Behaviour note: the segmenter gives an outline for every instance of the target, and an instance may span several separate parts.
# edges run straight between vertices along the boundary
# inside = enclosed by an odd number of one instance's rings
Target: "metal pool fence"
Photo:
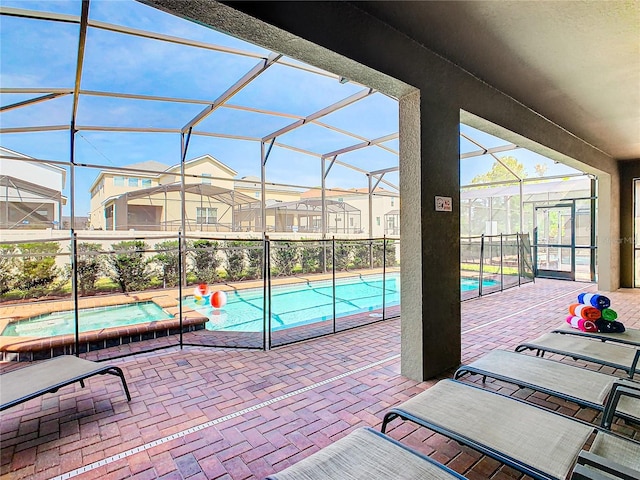
[[[32,318],[45,319],[48,333],[31,324],[28,336],[3,335],[0,351],[2,359],[36,360],[62,354],[79,354],[98,359],[106,359],[163,348],[188,345],[266,349],[330,334],[400,316],[400,240],[387,238],[351,239],[300,239],[240,238],[221,235],[188,235],[147,232],[97,232],[61,233],[52,237],[0,243],[0,333],[7,325]],[[461,238],[462,300],[533,281],[532,261],[528,235],[508,235]],[[117,327],[108,323],[97,330],[88,319],[96,317],[95,309],[102,309],[107,320],[117,314],[119,305],[145,305],[167,312],[165,317]],[[214,292],[223,292],[229,300],[227,307],[214,307],[210,300]],[[242,315],[231,309],[232,300],[245,306]],[[64,334],[51,326],[57,321],[66,321]]]
[[[466,300],[534,281],[534,275],[532,253],[529,235],[517,233],[516,234],[484,235],[461,238],[461,267],[462,289],[461,296],[462,300]]]
[[[4,336],[1,351],[3,360],[36,360],[63,354],[78,354],[97,359],[107,359],[169,347],[189,345],[265,349],[338,332],[400,316],[399,294],[392,303],[388,298],[390,281],[399,288],[399,240],[384,238],[358,239],[287,239],[253,238],[241,239],[222,236],[194,236],[161,232],[133,237],[133,232],[90,232],[0,245],[0,260],[5,274],[1,280],[0,331],[12,323],[56,313],[56,319],[48,320],[48,327],[62,315],[73,334],[42,333],[30,326],[30,336]],[[88,330],[89,310],[104,309],[106,317],[113,314],[116,306],[150,302],[167,312],[169,318],[137,324]],[[240,299],[260,321],[257,329],[228,328],[226,308],[214,308],[210,302],[211,294],[220,291],[230,300],[240,292],[251,292],[251,301]],[[274,291],[285,288],[311,288],[324,305],[306,309],[311,322],[297,321],[304,305],[289,305]],[[342,284],[366,285],[373,294],[361,298]],[[282,325],[281,318],[286,314],[294,317],[289,325]],[[204,299],[198,296],[199,285],[206,284]],[[343,287],[340,299],[335,292],[338,286]],[[348,303],[360,308],[343,308]]]

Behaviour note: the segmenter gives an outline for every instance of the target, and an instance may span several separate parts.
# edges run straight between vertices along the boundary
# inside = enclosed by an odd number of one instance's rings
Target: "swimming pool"
[[[82,309],[78,310],[79,322],[79,331],[84,332],[106,328],[131,325],[169,319],[174,317],[152,302],[139,302],[130,304]],[[70,334],[75,334],[75,316],[73,310],[46,314],[10,323],[2,330],[2,336],[19,336],[42,337]]]
[[[285,286],[272,287],[271,297],[272,331],[333,319],[333,289],[331,281],[317,281]],[[215,309],[208,305],[200,304],[192,296],[185,298],[184,305],[197,311],[211,319],[206,325],[207,330],[217,330],[255,332],[263,331],[263,289],[227,291],[228,302],[222,309]],[[398,274],[387,275],[383,286],[382,276],[363,276],[336,280],[336,318],[381,309],[382,305],[383,288],[385,292],[385,306],[399,305],[400,299],[400,278]]]
[[[317,281],[272,288],[272,331],[333,319],[333,290],[331,281]],[[209,318],[205,329],[247,332],[259,332],[263,330],[263,288],[228,291],[228,301],[224,308],[218,309],[196,302],[193,296],[185,297],[183,306],[190,308]],[[174,318],[154,302],[139,302],[130,304],[84,309],[79,310],[80,333],[112,327],[127,326]],[[382,309],[383,284],[382,276],[369,275],[336,280],[336,318]],[[75,333],[75,319],[73,311],[63,311],[33,317],[8,324],[2,332],[1,336],[18,336],[45,337]],[[393,273],[386,276],[384,290],[386,307],[400,305],[400,274]],[[464,277],[461,281],[461,291],[478,290],[478,279]],[[500,283],[492,280],[483,280],[483,287],[491,287]]]
[[[285,286],[272,287],[271,298],[271,329],[275,331],[333,319],[333,292],[331,281],[317,281]],[[227,292],[228,302],[222,309],[215,309],[205,302],[197,302],[193,296],[184,298],[184,306],[199,312],[210,320],[206,325],[206,330],[225,331],[260,332],[264,327],[264,302],[263,288]],[[382,275],[353,277],[336,280],[336,318],[382,309],[383,284]],[[400,305],[400,276],[397,272],[386,276],[384,288],[385,294],[385,307]],[[478,279],[462,278],[460,288],[464,291],[478,289]],[[483,287],[495,286],[497,282],[490,280],[483,280]]]

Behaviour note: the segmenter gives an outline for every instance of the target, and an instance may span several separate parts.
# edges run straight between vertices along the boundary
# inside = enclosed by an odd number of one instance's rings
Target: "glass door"
[[[575,207],[573,202],[568,204],[560,204],[535,207],[534,224],[534,261],[536,272],[536,276],[546,278],[557,278],[575,280]]]

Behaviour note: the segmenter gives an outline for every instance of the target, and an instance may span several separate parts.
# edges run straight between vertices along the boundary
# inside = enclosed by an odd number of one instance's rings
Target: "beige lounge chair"
[[[121,380],[128,402],[131,398],[122,370],[118,367],[91,361],[69,355],[65,355],[29,365],[0,375],[0,411],[1,411],[50,392],[54,393],[60,388],[78,381],[84,388],[84,380],[97,374],[109,374],[118,376]]]
[[[266,477],[266,480],[385,480],[389,479],[406,480],[432,479],[437,480],[458,480],[466,478],[435,461],[368,427],[364,427],[356,430],[332,444],[276,474]]]
[[[456,380],[467,374],[475,374],[492,378],[535,390],[604,412],[601,424],[604,428],[610,428],[613,416],[618,416],[634,423],[640,423],[640,383],[568,364],[548,359],[526,355],[504,350],[494,350],[471,363],[460,367],[453,376]]]
[[[397,418],[414,422],[469,446],[519,471],[539,480],[565,480],[573,472],[584,476],[585,470],[594,469],[598,472],[615,472],[615,478],[640,479],[640,443],[627,439],[585,423],[522,401],[454,380],[442,380],[432,387],[391,409],[384,417],[382,428],[383,433],[390,422]],[[587,452],[583,450],[593,436],[594,440]],[[586,467],[590,460],[594,465]],[[576,469],[576,462],[581,466]]]
[[[607,342],[626,344],[631,346],[640,347],[640,329],[636,329],[626,328],[625,332],[619,333],[583,332],[570,326],[566,322],[558,328],[551,332],[554,333],[581,336],[588,338],[596,339]]]
[[[623,370],[632,378],[636,372],[640,362],[640,348],[608,342],[603,342],[593,339],[569,335],[559,335],[555,333],[547,333],[534,340],[520,344],[514,351],[519,352],[526,350],[535,350],[537,355],[544,356],[545,352],[555,353]]]

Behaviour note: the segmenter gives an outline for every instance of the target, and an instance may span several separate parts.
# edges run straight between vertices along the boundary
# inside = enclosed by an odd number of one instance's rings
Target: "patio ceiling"
[[[598,1],[530,2],[504,0],[500,1],[359,1],[350,3],[374,16],[502,91],[616,159],[640,159],[640,2],[633,0]]]

